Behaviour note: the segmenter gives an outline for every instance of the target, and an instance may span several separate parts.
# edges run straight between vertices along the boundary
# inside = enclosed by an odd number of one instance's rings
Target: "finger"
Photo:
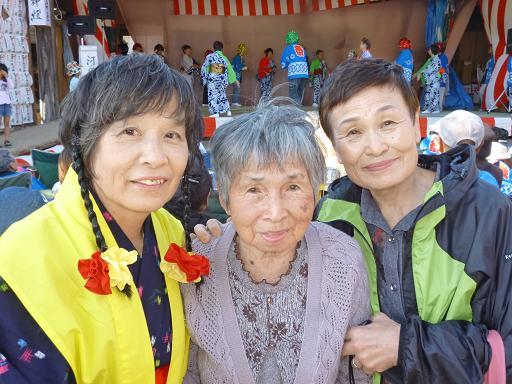
[[[218,220],[214,219],[210,219],[209,221],[208,219],[206,226],[211,235],[215,237],[220,237],[222,234],[221,224]]]
[[[203,225],[201,224],[197,224],[194,228],[194,232],[197,237],[201,242],[205,244],[211,241],[212,237],[210,233],[207,228]]]
[[[344,357],[357,354],[356,353],[356,351],[352,342],[345,342],[342,349],[342,356]]]
[[[372,321],[374,322],[376,321],[388,319],[388,318],[384,313],[380,312],[378,313],[374,316],[373,315]]]
[[[373,370],[366,368],[363,366],[362,370],[368,375],[373,375],[375,372]]]

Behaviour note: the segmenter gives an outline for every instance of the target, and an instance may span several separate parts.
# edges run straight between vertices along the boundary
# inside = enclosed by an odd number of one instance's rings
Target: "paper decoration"
[[[99,64],[98,51],[98,47],[94,45],[80,45],[79,48],[79,62],[82,67],[81,76],[85,75]]]
[[[14,82],[15,88],[10,92],[12,113],[11,120],[11,126],[31,123],[34,121],[32,105],[34,101],[34,96],[31,87],[33,83],[33,79],[29,72],[29,61],[28,59],[29,47],[27,39],[27,33],[28,27],[26,19],[26,8],[24,0],[0,0],[0,7],[2,10],[2,17],[0,17],[0,62],[6,64],[9,70],[9,75]],[[29,7],[36,0],[28,0]],[[49,3],[49,0],[41,0],[39,1]]]
[[[52,12],[49,0],[28,0],[28,12],[29,24],[32,26],[51,26],[51,22]]]

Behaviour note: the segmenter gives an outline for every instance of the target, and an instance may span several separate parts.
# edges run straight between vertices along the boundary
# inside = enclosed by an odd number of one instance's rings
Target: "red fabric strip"
[[[223,0],[224,10],[224,14],[225,16],[229,16],[231,15],[230,4],[230,0]]]
[[[293,0],[287,0],[287,14],[291,14],[290,15],[294,14],[294,9]]]
[[[256,14],[255,0],[249,0],[249,12],[250,16],[255,16]]]
[[[313,11],[319,11],[319,1],[317,0],[312,0],[312,7]]]
[[[307,4],[306,0],[299,0],[300,6],[300,12],[303,13],[307,12]]]
[[[268,6],[267,0],[261,0],[262,15],[267,16],[269,15]]]
[[[180,13],[179,0],[174,0],[174,15],[180,15]]]
[[[169,370],[169,364],[168,364],[166,365],[165,365],[155,369],[155,384],[166,384]]]
[[[236,6],[237,16],[244,16],[243,5],[243,1],[245,0],[236,0]]]
[[[204,0],[198,0],[198,11],[199,15],[205,15],[205,11]]]
[[[187,15],[192,15],[192,7],[191,0],[185,0],[185,10]]]
[[[326,10],[328,10],[332,9],[332,4],[331,0],[325,0]]]
[[[217,16],[218,15],[217,0],[210,0],[211,4],[211,15]]]
[[[282,14],[280,0],[274,0],[274,5],[275,15],[280,15]]]

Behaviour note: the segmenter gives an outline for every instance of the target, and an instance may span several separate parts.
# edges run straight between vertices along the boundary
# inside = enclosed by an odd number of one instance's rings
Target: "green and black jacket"
[[[420,212],[404,243],[402,294],[407,320],[401,327],[398,367],[384,373],[384,377],[392,383],[458,383],[481,383],[490,361],[491,351],[486,339],[488,330],[493,329],[500,333],[505,343],[507,374],[507,384],[512,382],[512,203],[497,190],[479,179],[473,148],[463,145],[439,156],[420,156],[419,166],[429,169],[439,169],[441,177],[426,195]],[[370,284],[372,313],[379,312],[379,302],[376,267],[372,243],[360,210],[361,189],[346,177],[334,182],[315,212],[316,219],[337,228],[354,237],[359,243],[365,256]]]

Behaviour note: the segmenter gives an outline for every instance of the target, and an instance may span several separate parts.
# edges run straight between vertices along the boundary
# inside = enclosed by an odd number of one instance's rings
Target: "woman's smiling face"
[[[270,253],[278,253],[293,250],[302,239],[312,219],[315,204],[314,193],[306,168],[301,164],[295,161],[289,161],[282,168],[272,164],[269,168],[259,168],[254,162],[250,162],[234,180],[229,192],[229,206],[223,203],[235,226],[240,242],[261,252]]]
[[[92,181],[93,187],[98,196],[107,209],[113,213],[117,212],[128,213],[150,213],[160,208],[173,196],[177,189],[187,164],[188,156],[188,148],[184,121],[179,121],[172,117],[175,106],[174,100],[162,114],[150,112],[130,117],[123,121],[116,121],[109,126],[98,141],[92,157]]]
[[[355,184],[370,190],[385,190],[397,186],[413,174],[417,165],[418,155],[416,146],[420,139],[419,124],[419,114],[412,120],[408,107],[399,90],[388,86],[382,87],[371,87],[363,90],[333,109],[329,118],[334,145],[340,161],[344,166],[349,177]]]

